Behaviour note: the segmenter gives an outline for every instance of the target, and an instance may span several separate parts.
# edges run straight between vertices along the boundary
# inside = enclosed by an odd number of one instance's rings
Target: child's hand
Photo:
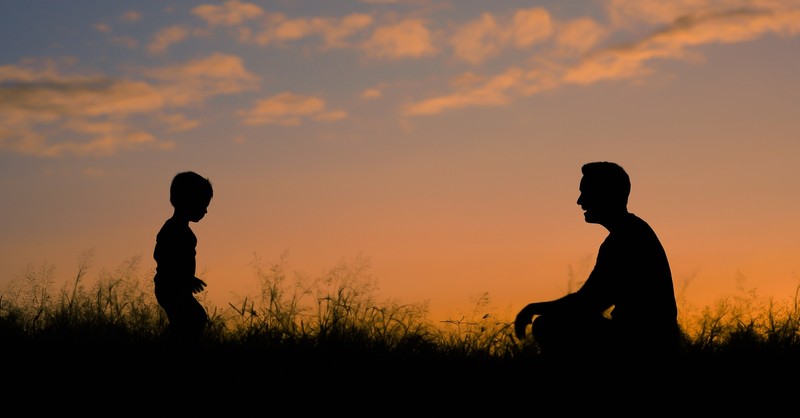
[[[207,285],[204,281],[196,277],[195,277],[192,283],[192,293],[198,293],[204,290],[204,289]]]

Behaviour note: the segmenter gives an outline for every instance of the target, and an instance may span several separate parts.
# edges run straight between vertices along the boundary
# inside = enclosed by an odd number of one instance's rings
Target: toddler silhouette
[[[208,319],[206,311],[193,295],[204,290],[207,283],[196,277],[196,252],[197,238],[189,226],[189,222],[199,222],[205,215],[213,195],[213,191],[210,181],[196,173],[190,171],[179,173],[173,178],[170,189],[170,201],[174,209],[173,215],[163,225],[157,235],[154,256],[157,265],[154,279],[156,300],[166,313],[168,320],[168,336],[173,340],[185,343],[197,342],[203,335]]]

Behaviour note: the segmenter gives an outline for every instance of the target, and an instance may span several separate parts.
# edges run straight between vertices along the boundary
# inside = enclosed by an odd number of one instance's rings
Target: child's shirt
[[[196,252],[197,238],[188,225],[170,218],[164,224],[157,235],[154,253],[154,258],[157,264],[155,278],[156,285],[171,288],[175,290],[185,289],[191,293],[191,285],[196,273]]]

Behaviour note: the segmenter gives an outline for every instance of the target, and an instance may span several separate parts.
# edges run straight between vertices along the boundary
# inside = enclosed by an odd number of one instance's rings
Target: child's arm
[[[204,289],[207,285],[204,281],[194,276],[191,282],[191,287],[192,293],[198,293],[204,290]]]

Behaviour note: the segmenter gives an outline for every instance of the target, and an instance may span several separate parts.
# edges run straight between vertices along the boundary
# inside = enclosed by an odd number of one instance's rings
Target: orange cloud
[[[608,35],[608,30],[590,18],[581,18],[561,24],[557,33],[557,44],[563,49],[580,53],[588,51]]]
[[[257,44],[265,46],[271,44],[298,40],[313,36],[323,37],[325,48],[340,48],[346,46],[346,39],[352,35],[372,25],[373,21],[371,16],[364,14],[353,14],[338,18],[308,18],[288,19],[285,15],[276,13],[269,16],[265,29],[252,37]],[[241,36],[245,39],[249,39],[249,36]]]
[[[0,70],[0,122],[0,149],[37,156],[54,157],[69,153],[77,155],[110,155],[120,150],[143,146],[170,147],[169,143],[159,142],[150,133],[123,122],[128,115],[151,112],[161,107],[163,102],[158,92],[146,83],[129,80],[113,80],[102,77],[68,76],[59,75],[53,68],[39,70],[18,66],[2,66]],[[60,137],[69,138],[65,140],[52,139]]]
[[[211,26],[232,26],[239,25],[248,20],[261,16],[264,12],[259,6],[249,3],[243,3],[237,0],[227,0],[221,6],[211,5],[204,5],[198,6],[192,9],[192,13],[204,20]]]
[[[484,83],[476,86],[471,86],[461,91],[451,94],[437,97],[412,104],[406,108],[405,114],[409,116],[431,115],[440,113],[444,111],[471,106],[497,106],[509,103],[508,91],[520,85],[524,79],[524,74],[522,70],[517,68],[511,68],[505,72],[491,78]]]
[[[194,105],[211,96],[237,93],[258,86],[258,78],[246,70],[238,57],[216,54],[206,58],[171,67],[142,71],[143,75],[153,78],[157,83],[128,79],[113,79],[101,76],[62,75],[57,69],[57,64],[51,61],[33,62],[26,66],[20,65],[0,66],[0,150],[45,157],[56,157],[68,154],[82,156],[102,156],[140,147],[167,149],[174,147],[172,142],[159,140],[154,133],[141,127],[141,120],[135,124],[128,120],[133,115],[149,116],[168,132],[188,130],[198,126],[198,122],[187,118],[181,114],[164,114],[163,108]],[[334,119],[339,116],[322,114],[318,116]]]
[[[458,28],[450,38],[450,42],[457,58],[473,64],[478,64],[490,57],[498,54],[506,47],[526,48],[549,37],[553,31],[553,25],[549,14],[546,10],[539,8],[518,10],[510,20],[498,22],[494,15],[487,13],[482,14],[479,19],[468,23]]]
[[[142,19],[142,14],[136,11],[131,10],[124,13],[120,16],[120,20],[124,22],[136,22]]]
[[[525,72],[512,68],[485,81],[471,73],[454,78],[452,85],[454,92],[422,100],[405,107],[404,113],[409,116],[437,114],[448,110],[472,106],[495,106],[509,103],[514,95],[528,96],[547,89],[554,89],[566,83],[585,84],[644,76],[653,72],[644,64],[659,59],[682,59],[690,55],[689,48],[716,43],[734,43],[748,41],[772,33],[784,36],[796,36],[800,31],[800,10],[791,8],[786,5],[769,9],[738,9],[709,12],[710,8],[722,3],[703,1],[685,1],[662,7],[660,2],[629,2],[620,0],[611,2],[619,11],[624,9],[626,18],[637,16],[648,22],[662,19],[691,7],[698,7],[703,10],[681,15],[661,30],[633,43],[597,50],[584,56],[574,65],[564,61],[590,50],[609,35],[610,31],[589,18],[583,18],[556,25],[554,40],[560,49],[549,55],[538,55],[533,68]],[[459,28],[455,37],[456,52],[461,58],[474,63],[479,62],[508,44],[511,37],[491,15],[485,14],[481,19]],[[766,6],[774,6],[779,3],[764,1],[758,3]],[[742,3],[735,0],[724,4]]]
[[[451,41],[456,57],[468,62],[475,64],[483,62],[487,57],[498,54],[501,49],[501,44],[505,42],[503,32],[492,15],[488,13],[484,13],[479,20],[474,21],[467,24],[458,29],[452,37]]]
[[[380,27],[375,30],[370,38],[364,45],[365,52],[371,57],[392,59],[413,58],[419,58],[434,55],[437,51],[432,43],[431,34],[421,19],[408,19],[396,24]]]
[[[164,82],[160,87],[165,102],[174,106],[181,106],[198,103],[211,96],[238,93],[244,91],[259,88],[259,77],[250,72],[244,67],[240,57],[217,53],[208,57],[183,64],[145,71],[146,75]]]
[[[105,23],[95,23],[93,26],[96,31],[103,33],[109,33],[112,31],[111,26]]]
[[[289,92],[284,92],[266,99],[259,100],[251,110],[240,112],[246,124],[253,125],[269,124],[290,126],[300,124],[304,116],[323,121],[333,121],[343,119],[348,115],[343,111],[326,111],[326,104],[324,100],[317,97],[300,95]]]
[[[185,27],[174,25],[163,29],[156,33],[147,48],[151,54],[164,54],[169,47],[186,39],[190,33]]]
[[[615,26],[629,26],[643,23],[650,24],[660,24],[672,22],[681,15],[706,9],[715,4],[719,7],[723,7],[729,9],[742,7],[746,5],[742,0],[673,0],[669,1],[657,0],[609,0],[606,4],[609,15]]]
[[[373,99],[378,98],[382,96],[382,92],[381,89],[377,88],[370,88],[365,90],[364,90],[361,95],[362,98],[369,99]]]
[[[520,10],[515,13],[512,26],[513,38],[516,47],[521,48],[525,48],[530,46],[535,43],[547,38],[552,34],[553,28],[550,15],[545,9],[539,8]]]
[[[197,120],[188,119],[184,114],[161,114],[157,117],[162,123],[166,125],[166,132],[178,132],[190,130],[196,128],[201,123]]]
[[[610,79],[622,79],[643,75],[652,71],[644,67],[646,62],[658,58],[665,59],[670,58],[675,59],[685,56],[687,47],[716,43],[731,43],[752,40],[769,33],[788,35],[795,35],[800,32],[800,11],[792,10],[770,12],[766,11],[737,10],[729,12],[687,15],[678,19],[670,26],[634,44],[625,47],[602,50],[591,55],[578,65],[565,73],[563,80],[570,83],[587,84]]]

